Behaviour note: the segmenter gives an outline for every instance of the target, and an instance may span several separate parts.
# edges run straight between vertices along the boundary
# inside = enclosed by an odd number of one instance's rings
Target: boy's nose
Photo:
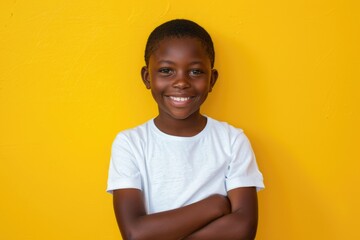
[[[190,83],[188,77],[190,76],[188,76],[184,73],[178,73],[175,81],[173,85],[173,87],[182,89],[190,87]]]

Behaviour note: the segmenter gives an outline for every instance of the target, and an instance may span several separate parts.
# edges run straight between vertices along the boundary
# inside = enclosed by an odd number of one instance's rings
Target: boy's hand
[[[190,240],[205,240],[232,239],[255,239],[257,227],[258,214],[257,211],[257,193],[255,187],[241,187],[228,191],[228,197],[220,196],[212,196],[215,203],[211,207],[215,206],[227,214],[220,217],[201,229],[183,239]],[[231,206],[231,212],[229,212],[229,206]]]

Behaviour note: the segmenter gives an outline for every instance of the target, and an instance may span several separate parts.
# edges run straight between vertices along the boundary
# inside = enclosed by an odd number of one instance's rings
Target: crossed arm
[[[214,195],[195,203],[177,209],[146,215],[144,199],[141,191],[136,189],[125,189],[115,190],[113,194],[114,206],[115,213],[122,236],[124,240],[143,239],[149,240],[153,239],[160,240],[183,239],[190,240],[233,239],[246,240],[254,239],[256,234],[258,210],[257,201],[257,195],[255,187],[241,187],[229,191],[227,197],[219,195]]]

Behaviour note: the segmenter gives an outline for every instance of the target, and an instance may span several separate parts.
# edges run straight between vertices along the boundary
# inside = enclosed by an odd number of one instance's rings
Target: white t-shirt
[[[145,198],[147,213],[154,213],[173,209],[199,201],[213,194],[227,195],[227,191],[235,188],[252,186],[257,187],[258,190],[264,188],[262,175],[258,168],[252,148],[247,138],[241,129],[237,129],[226,123],[207,117],[207,123],[204,129],[196,135],[191,137],[181,137],[169,135],[162,132],[155,126],[153,119],[133,129],[126,130],[118,134],[113,143],[109,171],[107,192],[111,192],[116,189],[133,188],[142,190]]]

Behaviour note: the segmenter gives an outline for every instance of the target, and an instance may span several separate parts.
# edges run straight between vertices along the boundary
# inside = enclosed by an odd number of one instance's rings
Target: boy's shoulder
[[[153,119],[151,119],[146,122],[141,124],[134,127],[125,129],[118,132],[115,139],[130,139],[134,140],[138,138],[146,139],[145,138],[146,136],[151,123],[152,123]]]

